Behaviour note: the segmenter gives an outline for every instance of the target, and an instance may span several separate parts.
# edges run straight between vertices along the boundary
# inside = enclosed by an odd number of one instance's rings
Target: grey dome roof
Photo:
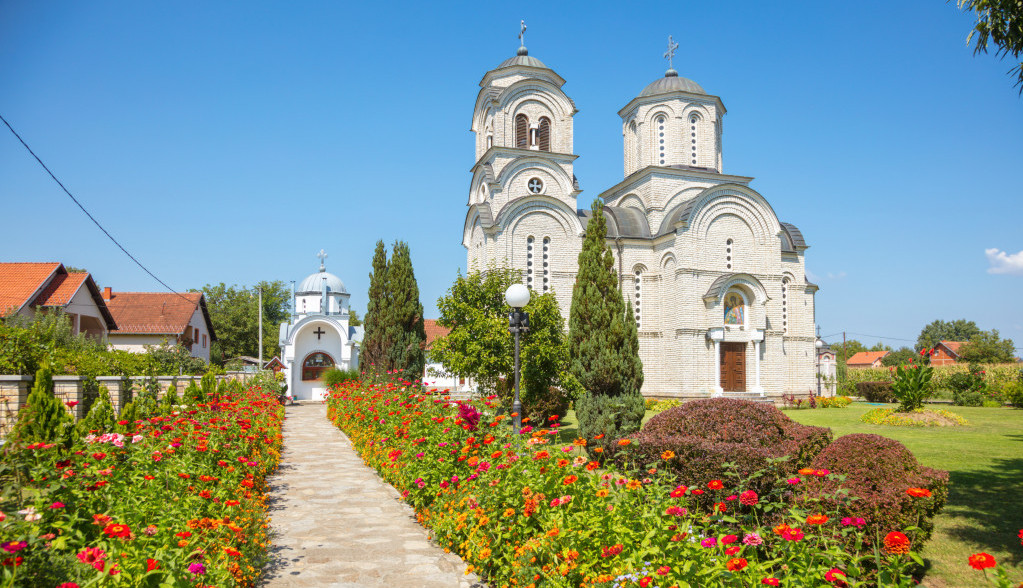
[[[638,97],[644,97],[657,95],[680,91],[697,94],[706,94],[703,88],[695,82],[687,78],[679,77],[677,72],[673,69],[669,69],[663,78],[658,79],[646,86]]]
[[[528,52],[525,47],[520,47],[516,56],[503,61],[496,69],[520,65],[538,68],[549,69],[543,62],[536,58],[528,55]]]
[[[302,281],[296,290],[296,294],[315,293],[320,293],[322,290],[323,279],[326,278],[326,283],[330,292],[348,294],[341,279],[334,275],[324,270],[318,272],[310,275]]]

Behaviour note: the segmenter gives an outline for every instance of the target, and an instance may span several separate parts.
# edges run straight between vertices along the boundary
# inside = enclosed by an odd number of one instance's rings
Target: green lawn
[[[804,424],[830,427],[836,437],[852,433],[874,433],[900,441],[912,451],[922,465],[950,471],[950,490],[948,502],[937,520],[934,534],[922,553],[930,566],[922,584],[936,588],[975,586],[986,586],[982,573],[968,567],[967,559],[970,554],[982,551],[989,553],[1008,569],[1012,579],[1023,582],[1023,551],[1018,534],[1023,527],[1023,410],[998,408],[944,407],[969,419],[970,426],[948,428],[936,427],[922,428],[894,427],[863,424],[858,418],[873,406],[855,403],[846,409],[790,410],[784,411],[790,418]]]

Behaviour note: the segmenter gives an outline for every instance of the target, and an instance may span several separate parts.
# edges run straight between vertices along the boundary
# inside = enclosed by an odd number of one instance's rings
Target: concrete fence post
[[[53,391],[54,395],[65,407],[74,418],[76,422],[84,417],[89,407],[85,397],[85,383],[83,378],[79,376],[69,375],[56,375],[52,377],[54,386]],[[68,405],[73,403],[73,407]]]
[[[16,421],[20,408],[26,404],[32,382],[34,377],[26,375],[0,375],[0,436],[7,436],[11,431]]]
[[[101,376],[96,378],[100,385],[106,386],[108,390],[112,406],[116,415],[119,415],[121,410],[132,398],[132,391],[130,383],[127,379],[121,376]]]

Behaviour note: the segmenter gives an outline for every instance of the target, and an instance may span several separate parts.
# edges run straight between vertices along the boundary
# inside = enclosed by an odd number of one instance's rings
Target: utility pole
[[[258,294],[258,355],[259,363],[258,370],[263,370],[263,336],[262,313],[262,290],[261,286],[257,286]]]

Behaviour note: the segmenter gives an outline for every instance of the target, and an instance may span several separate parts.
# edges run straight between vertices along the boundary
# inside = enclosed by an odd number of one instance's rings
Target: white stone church
[[[624,180],[600,193],[608,226],[608,244],[614,253],[623,294],[635,310],[645,377],[642,394],[655,397],[697,397],[737,394],[777,397],[786,393],[804,394],[816,386],[814,315],[816,286],[807,280],[804,263],[806,243],[797,227],[781,222],[767,199],[749,186],[753,178],[723,173],[722,121],[726,111],[721,99],[669,68],[665,75],[649,84],[618,112],[622,120]],[[580,189],[574,174],[573,121],[576,105],[563,90],[565,80],[521,46],[517,54],[483,75],[470,129],[475,134],[475,158],[463,236],[470,269],[502,264],[521,270],[527,286],[538,293],[554,290],[566,322],[591,198],[579,199]]]
[[[324,398],[326,387],[322,377],[323,372],[335,367],[342,370],[358,368],[359,348],[364,329],[349,325],[349,294],[340,278],[326,271],[324,261],[327,255],[321,250],[319,255],[321,262],[319,270],[302,280],[292,294],[293,312],[291,322],[280,324],[279,345],[282,350],[281,358],[289,395],[298,400],[319,400]]]

